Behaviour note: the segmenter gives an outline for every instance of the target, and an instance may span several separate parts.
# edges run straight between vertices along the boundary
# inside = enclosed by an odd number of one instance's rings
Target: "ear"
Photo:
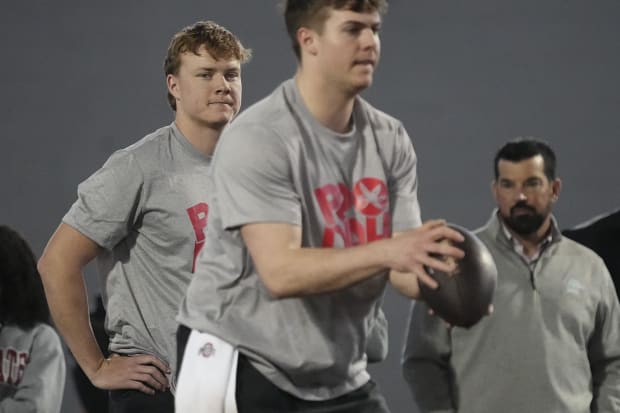
[[[180,99],[179,90],[178,79],[175,75],[171,74],[166,75],[166,80],[167,88],[170,94],[175,97],[176,101]]]
[[[309,28],[305,27],[300,27],[297,32],[297,40],[301,50],[302,54],[307,53],[311,55],[316,55],[318,51],[317,46],[317,33],[313,30]]]
[[[556,202],[558,200],[562,187],[562,181],[558,178],[557,178],[553,180],[552,185],[552,202]]]

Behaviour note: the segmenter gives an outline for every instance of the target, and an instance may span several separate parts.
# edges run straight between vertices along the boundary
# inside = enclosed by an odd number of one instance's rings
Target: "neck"
[[[295,77],[296,83],[302,98],[309,111],[317,121],[326,127],[338,133],[346,133],[350,128],[350,122],[354,104],[356,93],[346,93],[336,87],[325,80],[311,75],[300,68]]]
[[[223,128],[214,128],[198,124],[178,115],[175,118],[175,123],[177,127],[193,147],[207,157],[212,155]]]

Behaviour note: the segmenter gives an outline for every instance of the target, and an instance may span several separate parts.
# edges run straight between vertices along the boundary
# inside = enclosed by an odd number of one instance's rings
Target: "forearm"
[[[388,269],[400,271],[392,280],[405,295],[417,297],[417,278],[426,276],[425,282],[432,284],[434,281],[424,273],[423,265],[430,265],[441,271],[451,271],[449,264],[438,259],[430,257],[429,253],[462,257],[462,252],[446,243],[442,244],[435,241],[444,237],[462,240],[462,235],[446,227],[442,221],[430,221],[419,228],[388,238],[353,247],[337,248],[310,248],[302,246],[302,229],[298,226],[280,223],[257,223],[245,225],[241,228],[241,235],[249,251],[259,276],[269,291],[276,297],[285,297],[329,292],[350,286]]]
[[[42,275],[46,295],[54,323],[79,365],[89,378],[98,368],[105,358],[95,338],[90,322],[86,288],[81,273],[70,275],[63,275],[50,268],[49,271]]]
[[[100,249],[98,245],[71,227],[65,224],[61,224],[50,240],[38,264],[51,314],[57,328],[82,369],[92,380],[92,375],[104,359],[103,355],[94,336],[90,323],[86,289],[83,276],[83,268],[98,255]]]
[[[263,281],[272,294],[279,297],[298,296],[331,292],[347,287],[362,281],[374,275],[387,268],[384,258],[385,254],[382,240],[365,245],[348,248],[293,248],[286,251],[277,258],[272,260],[267,269],[259,273]]]

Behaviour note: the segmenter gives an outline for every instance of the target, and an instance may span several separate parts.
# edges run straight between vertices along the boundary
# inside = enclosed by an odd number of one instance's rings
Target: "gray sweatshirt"
[[[440,319],[428,315],[426,305],[420,302],[413,305],[403,360],[403,373],[422,412],[497,413],[559,413],[620,412],[620,307],[611,278],[602,260],[592,251],[561,235],[554,224],[552,240],[542,252],[540,258],[530,267],[515,250],[494,212],[490,222],[476,233],[492,253],[498,268],[498,284],[494,301],[495,312],[470,329],[454,328],[448,330]]]
[[[46,324],[39,324],[27,330],[11,325],[0,325],[0,413],[25,413],[29,412],[56,413],[60,411],[64,391],[66,369],[62,346],[59,337],[53,328]]]

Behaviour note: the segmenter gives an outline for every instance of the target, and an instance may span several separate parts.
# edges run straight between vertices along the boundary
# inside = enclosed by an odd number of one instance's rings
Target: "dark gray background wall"
[[[489,191],[493,152],[509,138],[530,134],[548,140],[557,151],[564,191],[555,211],[563,227],[571,226],[594,215],[620,206],[618,163],[620,128],[620,0],[471,0],[466,2],[442,0],[393,0],[382,31],[383,59],[373,87],[364,94],[373,104],[405,121],[419,156],[420,195],[424,218],[442,217],[474,229],[486,220],[493,206]],[[295,62],[274,0],[166,1],[162,0],[87,2],[72,0],[51,2],[41,1],[5,1],[0,6],[0,119],[2,124],[0,158],[0,222],[13,226],[25,236],[38,254],[74,199],[77,184],[100,166],[113,150],[128,145],[150,131],[173,120],[166,103],[161,62],[170,37],[178,29],[200,19],[213,19],[230,28],[254,51],[254,59],[244,69],[244,107],[260,98],[294,72]],[[394,412],[416,412],[400,373],[399,356],[410,302],[388,291],[385,306],[391,326],[390,356],[386,362],[372,369]],[[71,380],[65,395],[65,412],[79,411]],[[86,280],[93,295],[98,285],[90,272]]]

